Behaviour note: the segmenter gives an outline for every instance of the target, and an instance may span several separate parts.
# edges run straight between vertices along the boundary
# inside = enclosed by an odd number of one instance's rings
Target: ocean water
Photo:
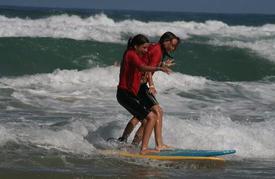
[[[219,14],[156,12],[89,10],[76,10],[1,7],[0,12],[0,169],[0,178],[83,178],[104,177],[127,178],[240,178],[275,178],[275,62],[275,15],[231,14]],[[216,167],[183,162],[166,162],[128,159],[103,155],[100,150],[113,148],[105,140],[110,137],[119,137],[131,116],[127,111],[118,104],[115,97],[118,81],[119,67],[112,65],[120,61],[129,36],[139,33],[147,35],[153,43],[166,31],[172,31],[181,38],[182,42],[174,54],[176,63],[172,74],[168,75],[158,72],[154,77],[158,93],[157,98],[164,110],[164,139],[167,144],[177,147],[192,149],[237,149],[237,154],[225,157],[227,163],[222,167]],[[149,146],[154,147],[153,137]]]

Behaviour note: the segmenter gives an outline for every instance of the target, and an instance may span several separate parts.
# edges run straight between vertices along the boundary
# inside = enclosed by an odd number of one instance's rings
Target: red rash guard
[[[138,92],[140,87],[140,84],[142,73],[137,69],[143,65],[145,65],[140,56],[132,49],[131,49],[127,51],[122,62],[120,72],[119,83],[118,88],[126,90],[136,96]]]
[[[147,62],[148,66],[152,66],[155,67],[159,66],[163,57],[163,52],[161,48],[161,45],[158,43],[154,43],[156,44],[152,44],[148,47]],[[153,71],[152,74],[153,76]]]

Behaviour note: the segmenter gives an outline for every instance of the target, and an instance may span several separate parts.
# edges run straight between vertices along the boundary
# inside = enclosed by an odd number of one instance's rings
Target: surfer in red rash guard
[[[170,147],[163,143],[162,130],[162,125],[163,111],[155,97],[156,93],[157,93],[154,85],[152,77],[154,73],[153,72],[149,72],[143,75],[142,81],[140,87],[139,95],[142,100],[155,114],[157,118],[155,129],[155,135],[156,149],[159,150]],[[174,65],[172,57],[169,54],[169,52],[175,51],[180,41],[179,37],[170,32],[165,32],[161,37],[158,43],[152,44],[148,47],[148,51],[145,56],[147,65],[155,67],[162,66],[169,67]],[[138,118],[133,117],[129,122],[126,127],[124,131],[122,136],[117,140],[126,142],[128,137],[135,127],[139,122]],[[143,135],[144,127],[147,123],[144,120],[141,126],[136,133],[132,144],[137,145],[139,144],[141,140]],[[166,62],[162,62],[165,56],[169,58]],[[147,82],[149,86],[148,89]]]
[[[137,96],[140,87],[140,83],[142,75],[142,72],[149,72],[162,71],[169,74],[170,70],[167,66],[158,67],[160,66],[154,67],[148,66],[142,61],[142,57],[146,54],[149,44],[149,40],[143,35],[140,34],[135,36],[131,39],[129,39],[127,48],[123,56],[123,60],[121,64],[120,72],[119,83],[117,91],[117,98],[118,102],[134,116],[140,121],[146,120],[147,121],[144,127],[144,133],[142,139],[142,144],[140,153],[145,154],[150,152],[154,152],[156,150],[148,150],[148,143],[154,127],[156,126],[157,116],[141,102],[139,97]]]

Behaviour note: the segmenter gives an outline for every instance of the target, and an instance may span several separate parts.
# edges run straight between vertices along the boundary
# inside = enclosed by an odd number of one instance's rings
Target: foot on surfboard
[[[142,149],[140,152],[141,155],[145,155],[149,154],[161,152],[159,150],[151,149]]]
[[[160,146],[158,146],[154,149],[161,151],[162,150],[167,150],[175,148],[173,146],[169,146],[169,145],[164,144]]]

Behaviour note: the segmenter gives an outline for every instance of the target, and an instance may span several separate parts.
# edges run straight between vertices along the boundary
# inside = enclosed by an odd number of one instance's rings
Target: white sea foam
[[[233,40],[226,40],[216,39],[214,40],[209,41],[209,44],[217,46],[227,46],[240,48],[249,49],[255,52],[259,55],[266,58],[272,60],[274,63],[275,61],[275,41],[274,39],[260,40],[249,41]]]
[[[131,115],[117,103],[115,96],[118,79],[119,67],[110,66],[102,68],[99,67],[81,71],[71,70],[58,70],[50,74],[42,74],[13,78],[1,78],[0,83],[13,90],[13,98],[22,103],[28,104],[26,109],[33,108],[30,120],[28,115],[20,122],[4,124],[0,128],[0,143],[4,144],[10,140],[25,142],[48,149],[54,148],[59,150],[86,154],[94,153],[95,148],[108,137],[117,137],[122,133],[123,129]],[[209,81],[204,78],[185,75],[178,73],[168,75],[159,72],[154,76],[158,92],[157,98],[164,109],[164,138],[167,143],[178,147],[194,149],[237,149],[237,155],[246,158],[252,157],[257,158],[275,158],[273,137],[275,133],[275,124],[272,120],[274,115],[268,105],[275,104],[273,99],[265,100],[271,97],[269,93],[274,94],[273,85],[257,83],[225,83]],[[232,118],[230,114],[237,114],[248,118],[255,115],[259,116],[260,120],[256,122],[252,121]],[[46,120],[33,120],[36,114],[39,118],[40,113],[35,114],[37,110],[42,110]],[[57,118],[60,113],[72,116],[70,120]],[[60,120],[66,125],[55,125]],[[263,114],[265,110],[269,111],[269,115]],[[268,87],[273,87],[267,92]],[[13,136],[9,138],[5,136]]]
[[[94,143],[102,142],[108,135],[119,134],[125,122],[129,114],[116,102],[115,94],[118,82],[119,67],[110,66],[102,68],[97,67],[87,70],[80,71],[72,70],[57,70],[50,74],[41,74],[12,78],[1,78],[0,82],[6,88],[13,89],[12,97],[25,104],[49,114],[45,121],[34,121],[25,119],[17,123],[6,124],[5,127],[9,128],[14,135],[15,139],[48,149],[54,148],[59,150],[77,153],[93,153],[94,149]],[[157,79],[156,82],[160,88],[160,92],[173,88],[179,90],[178,86],[181,80],[181,88],[186,87],[185,91],[196,88],[201,88],[205,82],[205,79],[198,78],[176,73],[169,76],[164,74],[156,74]],[[58,115],[51,123],[52,113],[58,113],[60,112],[78,116],[82,114],[88,117],[84,119],[78,117],[72,121],[66,121],[70,124],[59,128],[51,128],[52,124],[54,127],[56,119],[59,122]],[[0,128],[3,141],[2,144],[12,139],[5,137],[8,134],[5,128]],[[99,139],[95,138],[91,140],[84,139],[88,134],[94,132],[100,134]],[[109,132],[99,130],[106,127]],[[121,128],[114,128],[115,122]],[[27,121],[29,127],[24,126]],[[159,85],[162,83],[166,85],[163,86]],[[105,137],[100,137],[101,134]],[[164,78],[162,81],[160,78]],[[35,110],[32,112],[35,114]],[[113,129],[113,133],[110,133]]]
[[[210,20],[202,23],[191,21],[155,22],[144,22],[136,20],[129,20],[115,21],[104,14],[99,14],[85,18],[74,15],[65,15],[51,16],[47,18],[39,19],[31,19],[9,18],[4,16],[0,16],[0,25],[6,28],[1,28],[0,33],[0,37],[16,37],[20,36],[41,37],[70,38],[83,40],[90,39],[107,42],[122,42],[124,34],[130,34],[143,33],[149,36],[158,36],[168,30],[173,31],[182,38],[186,38],[190,35],[210,35],[234,38],[246,38],[275,37],[275,25],[269,24],[260,27],[240,26],[230,26],[220,21]]]
[[[16,138],[14,134],[9,131],[9,130],[4,127],[5,126],[0,125],[0,146],[4,145],[9,141],[16,141]]]
[[[173,32],[183,39],[196,35],[199,36],[207,36],[210,40],[210,44],[217,45],[227,45],[240,48],[247,48],[257,52],[261,55],[275,61],[274,53],[275,29],[275,24],[267,24],[259,27],[247,26],[230,26],[220,21],[210,20],[201,23],[192,21],[155,22],[144,22],[136,20],[129,20],[115,21],[104,14],[99,14],[85,18],[74,15],[65,15],[52,16],[41,19],[32,19],[10,18],[4,16],[0,16],[0,37],[42,37],[65,38],[69,38],[79,40],[93,40],[103,42],[125,43],[125,36],[132,34],[142,33],[152,37],[160,36],[166,31],[171,31]]]
[[[40,147],[47,149],[56,149],[67,152],[71,152],[79,154],[91,154],[95,149],[92,144],[85,140],[85,135],[81,135],[81,131],[75,132],[74,132],[70,130],[64,129],[57,131],[45,129],[41,129],[37,128],[37,129],[28,130],[28,132],[24,132],[26,136],[20,139],[22,140],[37,146]]]
[[[39,96],[48,95],[49,92],[56,93],[65,93],[72,96],[76,95],[78,97],[85,92],[88,95],[90,95],[96,91],[99,92],[102,90],[110,88],[111,90],[115,89],[118,84],[119,68],[111,66],[102,68],[98,67],[86,70],[81,71],[73,70],[57,70],[50,74],[40,74],[15,78],[1,78],[0,81],[3,84],[7,87],[13,88],[21,91],[25,89],[31,94]],[[173,88],[183,90],[197,89],[203,87],[207,80],[202,77],[194,77],[186,75],[179,73],[173,73],[170,75],[165,74],[161,72],[155,73],[155,78],[156,84],[161,91]]]
[[[237,154],[235,155],[245,158],[275,158],[275,153],[274,149],[275,145],[273,141],[273,137],[275,134],[275,121],[270,121],[255,123],[245,123],[233,122],[231,119],[220,114],[207,114],[201,113],[199,120],[184,120],[173,117],[166,116],[164,126],[164,138],[166,142],[175,146],[184,148],[197,149],[211,149],[213,150],[218,149],[222,150],[227,149],[237,149]]]
[[[47,149],[55,149],[66,152],[70,152],[78,154],[92,154],[95,150],[94,146],[85,139],[85,137],[88,133],[89,130],[93,130],[94,126],[93,124],[88,124],[80,118],[72,120],[71,119],[71,123],[60,128],[50,129],[49,126],[51,126],[50,122],[46,120],[43,124],[36,121],[25,121],[28,123],[19,123],[19,122],[12,124],[6,124],[6,127],[0,127],[0,145],[4,145],[7,141],[13,141],[18,143],[29,144],[39,147]],[[40,127],[43,125],[45,127]]]

